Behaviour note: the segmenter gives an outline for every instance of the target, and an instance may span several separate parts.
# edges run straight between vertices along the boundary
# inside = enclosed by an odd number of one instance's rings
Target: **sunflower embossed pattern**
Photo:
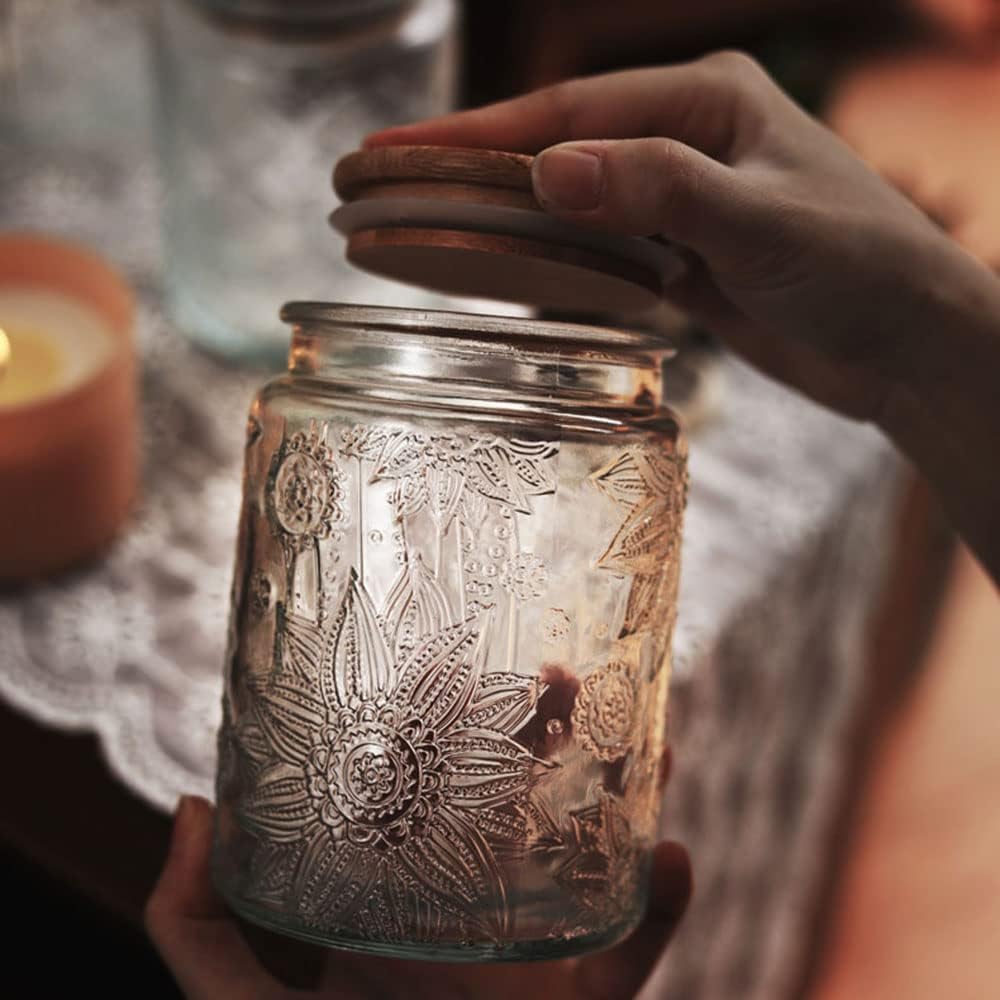
[[[295,303],[283,313],[294,328],[289,373],[265,386],[250,409],[220,746],[214,876],[230,903],[248,919],[322,944],[394,955],[471,961],[558,957],[609,945],[633,929],[645,908],[644,886],[659,815],[658,769],[663,753],[681,522],[686,491],[685,444],[659,392],[663,345],[643,335],[519,319]]]

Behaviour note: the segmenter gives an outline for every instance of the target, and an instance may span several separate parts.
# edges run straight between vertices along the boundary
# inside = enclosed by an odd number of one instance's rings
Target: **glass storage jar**
[[[232,907],[250,920],[323,944],[391,955],[470,961],[559,957],[609,945],[629,933],[641,918],[660,804],[657,775],[662,756],[686,475],[686,449],[674,416],[661,399],[662,342],[639,333],[503,317],[296,302],[282,311],[294,328],[288,373],[264,386],[250,410],[220,746],[213,876]]]
[[[160,159],[164,183],[163,228],[165,303],[171,320],[196,343],[232,361],[280,365],[288,349],[287,333],[275,317],[274,305],[292,297],[324,296],[335,286],[341,299],[427,305],[432,297],[351,269],[328,229],[330,166],[369,131],[446,112],[453,105],[457,48],[455,0],[157,0],[154,29]]]

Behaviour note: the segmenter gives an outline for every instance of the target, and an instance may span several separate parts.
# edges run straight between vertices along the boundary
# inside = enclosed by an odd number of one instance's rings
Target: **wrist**
[[[1000,279],[972,261],[961,278],[935,287],[933,308],[926,309],[920,331],[911,341],[914,352],[893,378],[877,423],[934,487],[954,526],[995,579],[1000,584],[1000,523],[994,514],[1000,505],[1000,464],[996,460],[1000,429]]]
[[[922,434],[930,423],[957,434],[965,423],[981,427],[984,420],[1000,419],[1000,278],[955,245],[947,258],[926,267],[925,273],[932,275],[914,298],[914,304],[902,320],[910,326],[899,342],[900,348],[887,373],[891,386],[884,409],[877,422],[893,440],[910,437],[915,422]]]

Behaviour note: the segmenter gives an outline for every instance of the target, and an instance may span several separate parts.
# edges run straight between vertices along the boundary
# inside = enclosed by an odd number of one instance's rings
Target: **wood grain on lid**
[[[425,181],[448,182],[485,188],[498,188],[531,193],[531,156],[500,151],[428,146],[389,146],[357,151],[346,156],[337,163],[334,173],[333,186],[338,196],[345,201],[356,199],[365,188],[388,182],[421,182]]]
[[[623,237],[577,226],[546,213],[535,199],[531,181],[532,156],[493,150],[430,146],[391,146],[360,150],[343,157],[334,170],[334,188],[344,203],[331,216],[332,225],[348,237],[347,258],[358,267],[389,278],[452,295],[499,299],[577,313],[634,314],[657,305],[665,281],[671,280],[682,267],[675,253],[636,237]]]

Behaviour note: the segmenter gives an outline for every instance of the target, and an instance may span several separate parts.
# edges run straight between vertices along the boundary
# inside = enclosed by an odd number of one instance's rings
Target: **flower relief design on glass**
[[[446,592],[456,596],[459,618],[501,605],[498,589],[507,595],[505,615],[498,615],[497,631],[505,626],[508,671],[516,666],[518,607],[545,594],[549,573],[540,555],[520,550],[518,518],[532,514],[531,498],[556,492],[555,460],[559,446],[552,442],[429,433],[376,425],[345,428],[341,436],[341,455],[357,460],[359,480],[367,484],[392,483],[390,502],[400,531],[405,570],[400,575],[396,599],[409,602],[411,618],[419,607],[428,613]],[[412,642],[416,630],[407,619],[396,642]],[[421,554],[413,540],[418,536],[434,539],[430,550]],[[413,602],[419,590],[427,600]]]
[[[622,801],[602,787],[596,790],[596,801],[569,814],[570,828],[567,838],[567,856],[555,871],[555,881],[569,890],[585,909],[599,914],[611,924],[627,919],[637,891],[637,881],[640,876],[640,847],[631,829],[628,815]]]
[[[613,659],[588,675],[577,694],[571,716],[573,728],[582,747],[601,760],[610,763],[621,759],[631,750],[635,728],[637,703],[641,695],[638,689],[635,666],[620,659]]]
[[[297,610],[314,611],[321,602],[319,571],[319,543],[331,537],[348,519],[345,475],[326,440],[329,430],[328,424],[312,421],[307,432],[300,430],[287,437],[274,455],[269,481],[268,500],[269,513],[279,535],[285,555],[286,590],[292,597],[292,607]]]
[[[626,512],[625,519],[597,563],[600,568],[633,577],[619,638],[666,625],[668,641],[672,622],[661,621],[661,612],[673,606],[679,570],[680,523],[686,501],[688,480],[684,455],[667,449],[655,450],[649,447],[632,447],[591,476],[596,486]]]
[[[633,838],[651,846],[656,837],[660,807],[668,763],[665,752],[667,745],[665,729],[669,691],[668,649],[667,656],[651,681],[644,689],[637,705],[633,741],[633,751],[624,761],[621,776],[624,799],[630,822]]]
[[[313,421],[308,434],[300,430],[287,439],[277,454],[273,488],[270,493],[274,517],[287,538],[302,547],[307,541],[328,538],[336,525],[346,520],[344,476],[325,440],[328,430],[327,424],[317,425]]]
[[[319,932],[342,932],[383,941],[438,941],[443,933],[501,942],[510,935],[505,861],[528,852],[556,850],[563,842],[556,820],[532,798],[534,787],[559,766],[535,757],[517,738],[533,719],[546,686],[540,679],[487,666],[493,644],[512,635],[509,620],[545,581],[542,560],[517,548],[516,517],[531,514],[530,497],[556,489],[549,461],[558,453],[555,444],[428,434],[377,425],[348,427],[340,435],[339,462],[327,441],[327,426],[290,435],[272,463],[269,502],[291,582],[300,553],[310,547],[318,560],[341,555],[343,536],[334,525],[354,524],[358,550],[333,615],[321,614],[328,596],[275,608],[279,624],[275,666],[267,679],[251,683],[252,707],[232,729],[228,704],[220,745],[223,775],[237,783],[240,824],[256,838],[248,895],[297,912],[305,925]],[[375,533],[366,526],[379,482],[392,484],[388,497],[405,557],[378,610],[365,582],[365,547]],[[500,539],[504,559],[517,567],[506,623],[498,623],[498,601],[468,587],[468,557]],[[314,580],[321,592],[327,578],[317,565]],[[348,492],[354,497],[354,510],[346,512]],[[517,659],[507,647],[507,668]]]
[[[256,720],[276,760],[259,777],[242,813],[243,822],[266,842],[292,845],[296,860],[289,892],[307,924],[329,931],[348,920],[379,940],[432,940],[444,914],[469,933],[481,933],[498,942],[508,933],[504,878],[487,834],[493,812],[525,795],[551,765],[537,759],[511,737],[533,714],[539,691],[535,681],[517,676],[483,674],[482,628],[473,618],[423,639],[401,662],[394,662],[370,598],[353,572],[339,614],[330,631],[292,616],[286,620],[281,670],[257,699]]]
[[[397,484],[393,502],[400,514],[410,516],[427,507],[437,522],[445,529],[463,500],[472,494],[525,515],[531,514],[530,497],[555,492],[555,478],[549,462],[559,453],[556,443],[508,440],[497,437],[466,437],[450,434],[432,434],[377,425],[358,425],[342,431],[341,455],[371,462],[374,467],[370,481],[391,480]]]
[[[501,566],[499,581],[502,587],[519,603],[526,603],[531,600],[542,596],[547,588],[548,578],[547,568],[542,560],[532,553],[519,553],[514,557],[505,561]]]
[[[613,921],[626,916],[616,911],[616,900],[633,899],[640,857],[655,833],[659,791],[656,778],[662,754],[668,656],[672,621],[666,615],[674,600],[678,575],[680,522],[685,502],[687,481],[683,454],[636,445],[626,450],[590,476],[593,483],[625,513],[622,522],[595,564],[630,581],[624,614],[611,655],[583,680],[572,707],[571,720],[574,737],[583,750],[607,766],[602,783],[593,791],[590,804],[569,813],[570,827],[565,836],[569,854],[554,873],[557,882],[572,890],[583,906]],[[656,663],[652,675],[640,677],[642,636],[652,636]]]

